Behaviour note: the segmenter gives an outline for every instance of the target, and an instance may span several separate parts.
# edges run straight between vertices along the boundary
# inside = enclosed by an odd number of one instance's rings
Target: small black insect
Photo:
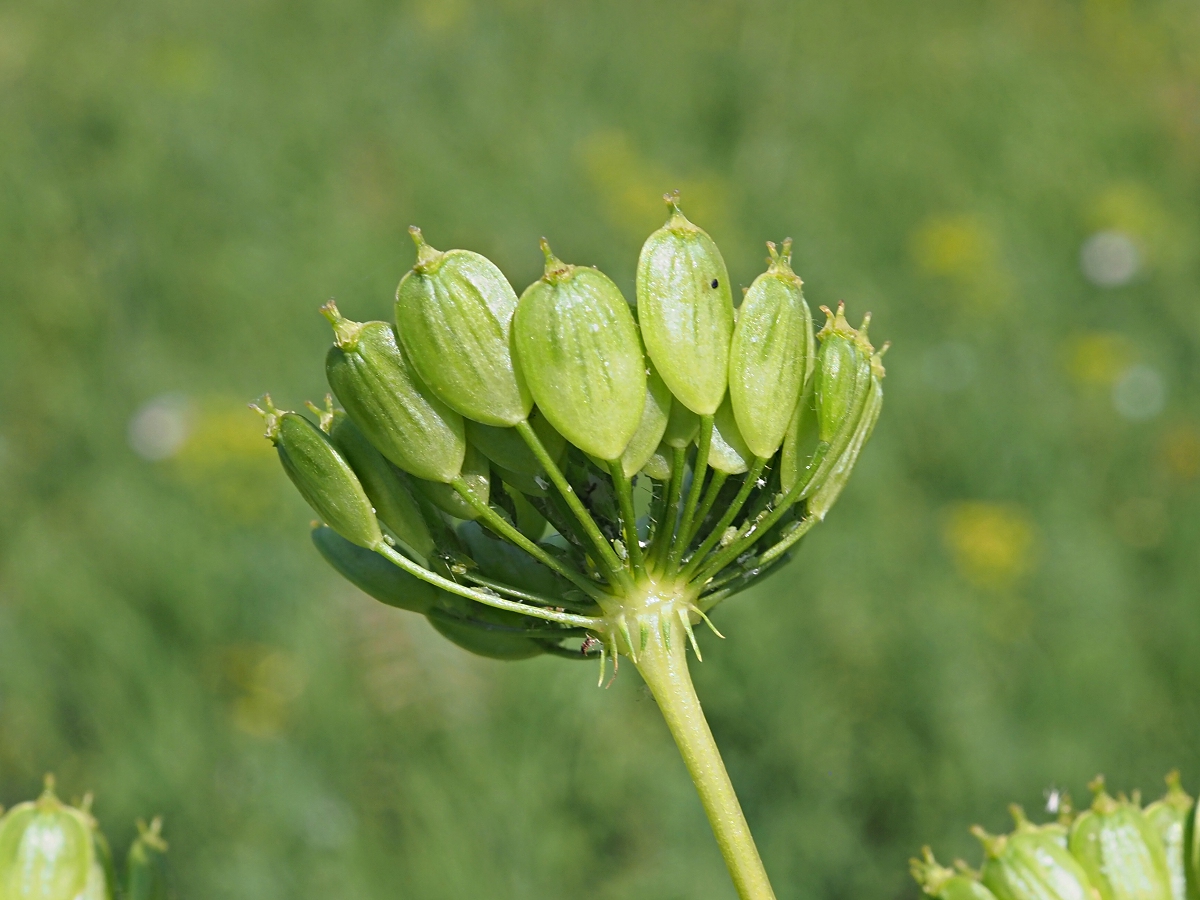
[[[580,651],[582,655],[587,656],[593,648],[599,645],[600,641],[593,636],[589,634],[585,638],[581,644]]]
[[[719,283],[718,279],[714,278],[711,282],[711,288],[715,289],[719,287]]]

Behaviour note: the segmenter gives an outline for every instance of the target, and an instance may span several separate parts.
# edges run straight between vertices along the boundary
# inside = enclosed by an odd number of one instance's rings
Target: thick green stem
[[[637,666],[659,706],[696,787],[740,900],[774,900],[774,894],[743,813],[702,710],[689,673],[686,659],[687,637],[669,604],[659,614],[648,616],[651,636],[638,655]]]

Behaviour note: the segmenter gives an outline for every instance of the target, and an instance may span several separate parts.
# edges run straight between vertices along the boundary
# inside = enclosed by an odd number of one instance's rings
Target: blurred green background
[[[687,213],[715,235],[739,284],[761,271],[765,240],[792,235],[809,302],[874,311],[873,338],[892,340],[884,417],[843,500],[785,572],[720,608],[695,678],[780,897],[914,897],[905,860],[927,840],[944,856],[979,857],[966,825],[1003,829],[1009,799],[1037,808],[1052,783],[1081,795],[1092,774],[1155,794],[1169,765],[1200,789],[1200,12],[1186,2],[605,2],[45,0],[0,3],[0,802],[28,799],[51,768],[68,796],[93,787],[111,839],[124,846],[137,817],[163,811],[180,898],[730,898],[732,890],[674,746],[631,666],[604,692],[593,667],[547,658],[508,665],[467,656],[417,618],[370,602],[328,571],[307,540],[310,513],[283,476],[246,401],[267,389],[292,407],[324,394],[321,359],[330,334],[315,308],[332,295],[352,317],[389,317],[393,288],[414,257],[404,228],[419,222],[435,247],[466,246],[491,255],[519,289],[540,274],[540,234],[568,261],[599,264],[629,292],[639,243],[663,220],[662,191],[681,188]]]

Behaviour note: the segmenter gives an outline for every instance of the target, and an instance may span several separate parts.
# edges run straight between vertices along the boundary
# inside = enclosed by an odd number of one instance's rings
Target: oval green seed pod
[[[375,509],[376,518],[390,530],[392,534],[423,558],[428,559],[434,548],[434,542],[427,523],[418,504],[395,469],[374,447],[343,411],[332,409],[332,399],[327,397],[326,410],[322,411],[309,405],[321,417],[320,426],[353,469]]]
[[[85,796],[81,811],[88,820],[92,836],[93,852],[93,861],[84,890],[77,900],[113,900],[117,884],[115,868],[111,849],[95,818],[90,814],[91,794]]]
[[[142,822],[138,821],[139,836],[134,840],[127,857],[126,885],[125,900],[168,900],[169,895],[164,858],[168,848],[161,835],[161,818],[156,817],[148,827]]]
[[[646,393],[641,419],[635,432],[621,456],[622,468],[626,477],[632,477],[640,471],[655,453],[665,432],[669,418],[672,402],[671,394],[653,366],[647,366]]]
[[[458,528],[457,532],[468,553],[484,574],[517,588],[552,597],[559,597],[573,589],[572,585],[561,578],[522,550],[507,542],[491,536],[475,522],[466,522]]]
[[[452,486],[436,482],[415,479],[413,486],[438,508],[456,518],[466,520],[475,520],[479,514]],[[490,495],[490,467],[486,458],[475,448],[468,443],[461,473],[464,480],[473,493],[486,503]]]
[[[439,633],[460,647],[476,655],[499,660],[517,660],[530,658],[544,653],[543,647],[528,636],[531,629],[527,617],[469,601],[469,609],[457,604],[448,610],[436,607],[426,616]]]
[[[409,359],[425,384],[441,399],[460,414],[481,423],[501,427],[512,427],[528,417],[533,399],[513,360],[510,333],[518,296],[495,264],[481,255],[467,250],[436,251],[425,243],[419,228],[409,228],[419,251],[414,268],[403,277],[397,290],[395,309],[397,333]]]
[[[922,849],[923,859],[910,859],[910,870],[913,877],[921,887],[924,893],[939,900],[995,900],[994,895],[981,882],[977,873],[966,870],[955,871],[941,866],[937,863],[930,848],[927,846]]]
[[[677,398],[673,398],[667,425],[661,442],[670,448],[679,449],[684,449],[697,440],[700,428],[700,418],[680,402]]]
[[[480,424],[469,419],[465,421],[468,441],[493,463],[502,469],[531,476],[544,475],[541,465],[521,436],[514,428],[502,428]],[[535,408],[529,418],[530,424],[550,455],[557,463],[561,463],[566,451],[566,440],[547,420],[540,410]]]
[[[1200,801],[1193,804],[1192,810],[1186,817],[1183,846],[1183,860],[1187,894],[1188,900],[1200,900],[1200,826]]]
[[[802,283],[790,267],[791,241],[787,239],[780,254],[773,243],[768,243],[771,258],[768,271],[755,279],[739,308],[730,350],[729,394],[740,431],[752,453],[769,459],[781,445],[805,383],[814,364],[815,350],[812,317],[801,291]]]
[[[1092,889],[1086,873],[1073,856],[1049,835],[1036,831],[1017,832],[1011,835],[994,837],[975,826],[971,831],[984,843],[985,860],[982,870],[982,883],[1000,900],[1092,900]]]
[[[1169,875],[1172,900],[1187,900],[1187,891],[1184,858],[1184,836],[1186,823],[1193,806],[1193,799],[1182,789],[1179,772],[1175,770],[1166,776],[1167,792],[1161,799],[1150,804],[1144,811],[1145,818],[1159,835],[1165,848]]]
[[[646,365],[637,326],[628,305],[617,286],[599,270],[565,264],[556,258],[543,238],[541,245],[546,258],[544,277],[528,287],[519,300],[513,324],[517,361],[535,401],[555,429],[584,453],[608,461],[618,459],[636,431],[642,415],[646,390]]]
[[[409,574],[377,553],[351,543],[328,527],[320,526],[312,531],[312,541],[324,559],[343,577],[366,594],[387,605],[424,614],[430,609],[443,591]]]
[[[347,413],[374,446],[392,463],[418,478],[445,483],[453,480],[460,472],[465,451],[465,436],[462,418],[425,388],[402,354],[391,326],[382,322],[355,323],[341,317],[333,300],[321,309],[334,326],[335,343],[326,356],[326,373],[330,386]]]
[[[802,393],[800,400],[792,415],[780,454],[781,459],[780,464],[781,488],[785,493],[791,490],[803,472],[816,447],[817,433],[815,399],[810,380],[809,385]]]
[[[657,449],[643,465],[641,473],[656,481],[669,481],[673,472],[672,455],[672,448],[663,443]]]
[[[307,419],[293,412],[281,412],[272,405],[269,396],[264,396],[261,407],[251,405],[264,416],[267,424],[266,435],[274,444],[286,473],[306,501],[324,522],[348,540],[363,547],[372,548],[382,544],[383,538],[370,501],[353,470],[322,431]]]
[[[827,456],[813,480],[808,503],[808,513],[822,520],[839,496],[845,486],[866,442],[872,433],[882,408],[883,396],[882,379],[885,373],[878,353],[871,362],[872,372],[865,403],[848,441],[839,441],[840,453],[831,459]]]
[[[852,429],[865,401],[870,380],[873,349],[865,337],[869,316],[865,319],[861,329],[853,329],[844,316],[844,304],[839,304],[836,314],[823,307],[828,319],[818,335],[820,343],[815,374],[815,391],[820,441],[832,442]]]
[[[0,821],[0,896],[6,900],[74,900],[85,890],[95,860],[92,835],[88,817],[80,811],[61,803],[54,794],[52,776],[47,776],[45,789],[39,800],[15,805]]]
[[[681,214],[677,195],[665,197],[673,210],[666,224],[647,239],[639,257],[636,278],[638,319],[648,355],[675,397],[697,415],[712,415],[720,405],[727,390],[730,344],[733,331],[734,314],[728,274],[720,252],[712,238]]]
[[[1165,850],[1161,838],[1136,806],[1124,800],[1115,800],[1105,792],[1103,779],[1099,777],[1090,785],[1096,795],[1091,809],[1081,814],[1072,825],[1069,837],[1069,850],[1082,866],[1103,900],[1170,900],[1170,877]]]
[[[730,399],[728,397],[716,412],[708,460],[708,465],[718,471],[731,475],[741,474],[747,471],[754,459],[754,455],[739,428]]]

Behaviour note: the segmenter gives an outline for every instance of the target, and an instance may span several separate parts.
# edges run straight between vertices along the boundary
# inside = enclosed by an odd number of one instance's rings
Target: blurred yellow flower
[[[982,587],[997,588],[1006,587],[1030,568],[1034,531],[1028,515],[1020,508],[1012,505],[980,502],[962,502],[948,509],[942,536],[961,574],[971,582]]]
[[[1119,334],[1107,332],[1091,332],[1074,336],[1066,342],[1066,368],[1071,377],[1077,382],[1084,385],[1111,386],[1132,362],[1133,352],[1128,339]]]
[[[712,174],[685,179],[639,156],[627,134],[617,129],[605,129],[592,135],[581,144],[578,151],[581,164],[602,203],[605,214],[614,227],[640,237],[662,224],[666,216],[662,195],[671,190],[680,190],[690,219],[704,222],[706,229],[718,225],[727,217],[726,183]]]
[[[969,305],[982,309],[997,307],[1009,294],[1009,278],[1002,265],[996,239],[990,230],[978,217],[971,215],[939,215],[929,219],[914,231],[910,240],[910,252],[919,270],[926,274],[948,279],[958,287],[960,295]]]

